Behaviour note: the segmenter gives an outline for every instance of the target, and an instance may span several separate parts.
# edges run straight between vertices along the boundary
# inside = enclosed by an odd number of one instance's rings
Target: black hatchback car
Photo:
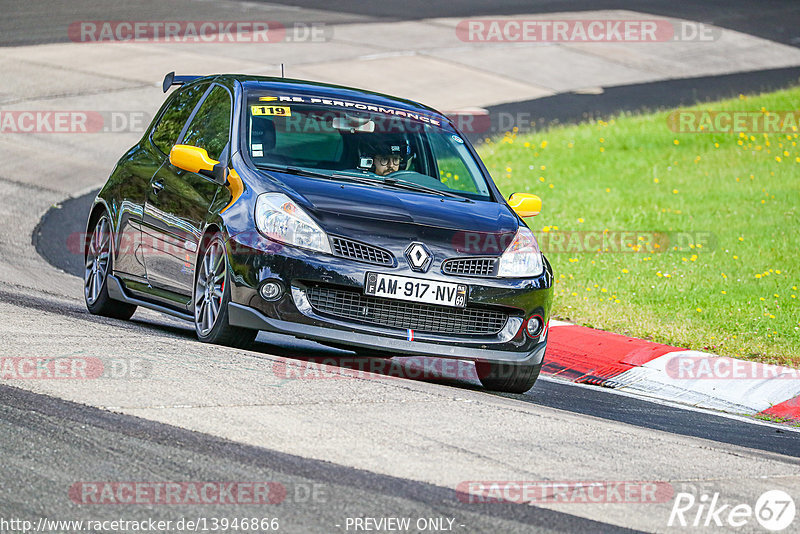
[[[534,195],[516,194],[505,201],[473,148],[446,116],[422,104],[362,90],[297,80],[231,75],[175,77],[172,72],[164,79],[164,91],[180,86],[170,94],[140,142],[124,154],[97,197],[89,215],[85,253],[85,300],[90,313],[128,319],[139,305],[192,321],[200,341],[246,347],[260,330],[292,335],[374,356],[422,355],[475,361],[482,383],[489,389],[521,393],[533,386],[543,363],[554,276],[533,235],[521,218],[538,214],[542,201]]]

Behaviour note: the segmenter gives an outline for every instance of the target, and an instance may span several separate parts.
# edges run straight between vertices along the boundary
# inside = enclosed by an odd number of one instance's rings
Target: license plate
[[[370,272],[366,274],[365,295],[402,300],[462,308],[466,306],[467,285],[452,283],[433,281],[409,277]]]

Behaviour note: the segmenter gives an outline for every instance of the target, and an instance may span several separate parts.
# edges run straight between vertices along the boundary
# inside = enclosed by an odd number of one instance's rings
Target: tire
[[[107,213],[103,212],[90,227],[90,238],[86,243],[84,249],[85,268],[84,273],[84,295],[87,308],[91,314],[125,320],[129,320],[138,306],[114,300],[108,294],[107,279],[113,268],[112,241],[112,235],[110,219]]]
[[[230,286],[226,248],[220,234],[215,234],[210,238],[198,257],[200,258],[196,270],[193,297],[194,323],[197,336],[200,342],[223,345],[240,348],[246,348],[253,342],[258,332],[254,330],[231,326],[228,321],[228,305],[230,301]]]
[[[476,362],[476,372],[483,386],[487,389],[494,391],[510,393],[525,393],[533,387],[540,373],[542,367],[541,363],[534,365],[520,365],[504,363],[488,362]]]

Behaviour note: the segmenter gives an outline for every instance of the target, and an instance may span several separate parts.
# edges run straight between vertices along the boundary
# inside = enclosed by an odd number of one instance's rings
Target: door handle
[[[151,186],[155,195],[157,195],[164,187],[163,183],[162,183],[158,181],[154,181],[156,182],[152,182]]]

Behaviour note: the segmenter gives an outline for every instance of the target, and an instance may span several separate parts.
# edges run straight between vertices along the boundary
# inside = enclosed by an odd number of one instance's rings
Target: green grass
[[[518,191],[538,194],[543,200],[543,213],[527,222],[541,241],[556,275],[554,316],[589,326],[674,345],[763,362],[800,366],[800,212],[800,141],[797,134],[747,134],[675,133],[668,127],[667,112],[644,115],[622,115],[609,120],[553,128],[528,134],[507,133],[479,145],[479,151],[497,184],[506,195]],[[689,110],[757,110],[784,111],[798,108],[800,87],[783,91],[700,105]],[[575,245],[576,236],[602,236],[603,232],[645,232],[626,252],[595,248],[579,251],[579,246],[553,247],[553,235]],[[673,239],[651,238],[653,232],[665,233]],[[674,239],[681,232],[692,236],[679,242]]]

